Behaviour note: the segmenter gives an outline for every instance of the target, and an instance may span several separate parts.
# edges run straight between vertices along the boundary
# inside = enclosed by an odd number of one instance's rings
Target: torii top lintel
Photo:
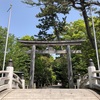
[[[86,40],[76,40],[62,41],[30,41],[22,40],[18,40],[19,42],[24,44],[25,45],[29,46],[36,45],[82,45],[80,44]]]

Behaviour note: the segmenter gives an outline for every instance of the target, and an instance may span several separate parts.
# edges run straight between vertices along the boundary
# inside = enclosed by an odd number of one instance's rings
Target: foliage
[[[71,8],[67,6],[67,4],[62,5],[63,1],[59,0],[39,0],[38,3],[32,2],[32,0],[31,0],[31,4],[32,3],[37,6],[40,6],[40,11],[42,12],[40,12],[36,15],[37,19],[38,17],[40,22],[38,26],[37,24],[37,28],[41,29],[40,30],[38,34],[39,35],[34,35],[38,37],[38,39],[43,40],[49,40],[53,39],[51,40],[57,39],[55,40],[60,40],[60,36],[64,31],[65,33],[64,27],[66,24],[66,16],[64,15],[68,14],[68,13],[70,9]],[[25,1],[25,3],[29,3],[30,5],[30,1],[26,0]],[[49,30],[52,30],[50,33]]]
[[[54,82],[55,82],[56,77],[53,71],[52,70],[52,66],[53,58],[51,57],[49,57],[42,55],[43,56],[37,55],[36,60],[35,74],[35,78],[37,85],[36,83],[37,87],[46,86],[47,86],[53,83]]]
[[[5,42],[7,29],[5,28],[0,27],[0,70],[2,69],[3,63],[4,53],[5,47],[4,49],[5,45]]]
[[[63,35],[63,40],[67,40],[65,39],[70,40],[80,39],[84,39],[87,40],[83,43],[82,44],[81,46],[71,46],[71,49],[76,50],[81,50],[82,52],[82,54],[72,54],[72,61],[74,72],[75,75],[79,73],[81,73],[81,75],[87,72],[87,69],[86,71],[89,61],[89,59],[92,58],[94,62],[96,67],[97,67],[97,63],[95,50],[94,50],[90,44],[90,41],[88,40],[85,28],[85,25],[83,20],[78,20],[72,23],[68,24],[66,28],[67,28],[67,30],[66,34]],[[100,21],[98,17],[94,17],[95,31],[96,31],[97,41],[99,41],[100,35],[99,36],[100,32],[100,28],[98,26],[100,23]],[[92,25],[90,22],[91,31],[93,35]],[[98,46],[99,48],[99,44],[98,42]]]
[[[25,79],[30,79],[28,78],[29,76],[28,70],[29,70],[28,66],[26,62],[27,60],[31,60],[30,59],[29,55],[26,54],[26,51],[29,50],[27,47],[22,47],[22,45],[21,44],[17,42],[17,39],[14,35],[10,34],[9,33],[8,43],[7,50],[6,59],[5,63],[6,61],[5,66],[5,70],[8,65],[9,61],[9,59],[12,59],[13,61],[13,66],[15,71],[20,71],[24,73]],[[1,54],[0,59],[0,69],[2,69],[3,59],[4,55],[5,43],[6,39],[7,29],[5,28],[0,27],[0,42],[1,40],[0,47],[0,56]]]
[[[66,24],[62,25],[62,24],[64,21],[64,20],[61,22],[59,22],[59,18],[57,14],[57,13],[66,14],[68,13],[66,12],[69,12],[70,7],[71,9],[73,8],[81,12],[82,16],[83,16],[86,30],[86,33],[91,44],[93,48],[95,48],[94,39],[92,34],[91,33],[90,25],[89,22],[89,18],[90,14],[88,12],[94,11],[92,10],[95,9],[91,6],[94,5],[96,7],[100,6],[100,1],[96,0],[91,1],[91,0],[90,1],[86,0],[63,0],[65,1],[59,0],[39,0],[36,2],[35,2],[31,0],[23,0],[23,2],[29,4],[33,6],[34,5],[38,6],[42,6],[43,8],[40,7],[41,11],[42,12],[38,14],[38,17],[45,17],[39,20],[42,22],[36,27],[40,28],[41,28],[41,29],[38,35],[39,35],[40,38],[43,37],[44,40],[45,38],[43,36],[47,36],[47,32],[45,32],[49,29],[47,28],[51,29],[50,28],[49,26],[53,26],[51,25],[50,25],[47,23],[49,22],[53,24],[54,28],[53,29],[57,39],[60,40],[60,34],[62,33],[63,29],[63,28],[65,25]],[[63,18],[66,19],[66,17]],[[57,23],[56,21],[57,18]]]
[[[82,39],[86,39],[86,34],[85,25],[83,20],[77,20],[77,21],[69,23],[70,24],[67,23],[65,28],[66,32],[62,35],[62,40],[76,40],[80,39],[78,40]]]
[[[25,40],[29,41],[30,39],[30,41],[35,39],[34,38],[33,36],[25,35],[27,36],[23,36],[21,39],[21,40]]]
[[[67,78],[68,80],[67,75],[67,64],[66,59],[67,61],[66,57],[62,56],[63,57],[59,57],[56,59],[55,60],[53,63],[53,70],[56,75],[57,79],[56,77],[56,83],[60,82],[61,84],[62,82],[62,87],[64,88],[69,86],[67,86],[68,84]]]

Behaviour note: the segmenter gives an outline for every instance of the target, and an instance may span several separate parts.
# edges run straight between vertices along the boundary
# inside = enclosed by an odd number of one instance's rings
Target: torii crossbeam
[[[76,40],[62,41],[28,41],[22,40],[18,40],[19,42],[24,44],[25,45],[30,45],[28,46],[35,45],[43,45],[41,46],[46,45],[82,45],[80,44],[86,40]]]

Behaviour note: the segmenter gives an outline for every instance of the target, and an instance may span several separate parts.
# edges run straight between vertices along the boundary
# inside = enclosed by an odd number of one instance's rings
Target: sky
[[[12,10],[10,24],[9,33],[13,34],[18,38],[20,38],[26,35],[33,36],[39,32],[39,30],[40,29],[36,28],[36,24],[37,26],[39,22],[38,23],[38,18],[35,17],[36,15],[39,11],[39,7],[33,7],[28,5],[21,2],[21,0],[0,0],[0,26],[2,26],[4,28],[8,26],[8,24],[9,12],[6,11],[10,8],[10,4],[12,4]],[[74,10],[73,10],[68,14],[67,18],[67,22],[69,23],[82,18],[80,15],[78,11]]]

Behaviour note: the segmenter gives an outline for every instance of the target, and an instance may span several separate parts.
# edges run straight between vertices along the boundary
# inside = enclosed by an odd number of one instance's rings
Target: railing
[[[77,87],[79,88],[83,88],[88,86],[88,88],[100,90],[100,70],[96,70],[96,69],[92,60],[91,58],[90,60],[90,66],[88,68],[88,74],[87,74],[82,78],[84,79],[81,78],[77,80]]]
[[[87,72],[84,76],[80,77],[79,78],[77,81],[77,88],[87,88],[89,84],[89,77]]]
[[[91,58],[90,62],[90,66],[88,67],[89,81],[89,87],[91,88],[100,90],[100,70],[96,70],[96,69],[92,60]]]
[[[0,71],[0,76],[1,74],[0,79],[0,91],[4,90],[8,88],[8,83],[9,79],[6,75],[10,73],[7,71]]]
[[[14,74],[13,75],[13,88],[23,88],[22,85],[22,81],[18,75]]]
[[[12,66],[8,66],[6,70],[7,71],[0,71],[0,91],[7,89],[16,89],[20,88],[24,89],[25,87],[25,80],[20,78],[19,76],[14,73],[13,72],[13,67]]]
[[[92,85],[93,88],[100,90],[100,70],[97,70],[92,72],[92,75],[91,78],[92,78],[92,80],[94,81]],[[95,74],[96,74],[96,75]],[[95,75],[95,76],[94,75]]]

